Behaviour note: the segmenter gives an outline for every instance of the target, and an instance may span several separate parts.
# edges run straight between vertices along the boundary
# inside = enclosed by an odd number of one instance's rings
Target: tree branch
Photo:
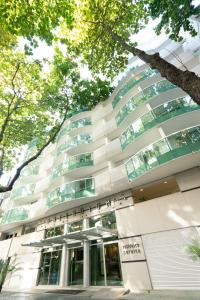
[[[20,165],[17,169],[15,174],[7,186],[0,186],[0,193],[5,193],[3,192],[11,191],[13,187],[14,184],[19,177],[21,173],[21,172],[24,168],[25,167],[31,162],[38,158],[39,156],[42,152],[56,137],[61,128],[65,121],[67,116],[69,106],[69,102],[67,102],[67,103],[63,119],[62,121],[54,133],[51,137],[49,137],[48,141],[39,149],[37,153]]]

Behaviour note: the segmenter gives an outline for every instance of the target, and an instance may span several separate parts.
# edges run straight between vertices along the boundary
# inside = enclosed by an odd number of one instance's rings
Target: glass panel
[[[129,180],[131,182],[134,178],[143,174],[148,170],[178,157],[184,155],[200,150],[200,126],[195,126],[195,127],[187,129],[171,135],[145,148],[141,151],[135,155],[126,163],[126,167]]]
[[[70,232],[74,232],[83,230],[83,220],[79,220],[81,221],[77,221],[70,224],[68,224],[68,231]]]
[[[38,280],[38,284],[41,285],[55,285],[59,283],[59,276],[61,259],[61,255],[62,251],[60,250],[56,250],[58,251],[47,252],[43,252],[41,258],[40,270]]]
[[[165,121],[169,119],[188,112],[195,110],[200,109],[200,106],[199,106],[191,100],[192,99],[188,96],[185,97],[173,100],[163,104],[149,112],[144,115],[127,128],[125,132],[124,131],[120,137],[120,141],[122,149],[123,150],[136,138],[142,134],[144,132],[153,127],[157,124]]]
[[[57,285],[59,282],[59,275],[61,259],[61,251],[53,251],[52,253],[51,260],[51,264],[49,276],[49,285]]]
[[[155,83],[152,85],[146,88],[141,92],[140,92],[130,99],[125,105],[118,113],[116,117],[116,122],[118,126],[126,117],[127,117],[129,113],[135,109],[135,107],[136,107],[146,101],[148,101],[152,98],[162,93],[172,89],[176,88],[176,86],[166,80],[162,80],[162,81]]]
[[[47,252],[49,253],[42,253],[41,262],[39,277],[38,282],[39,285],[48,285],[49,279],[49,273],[51,258],[51,252]]]
[[[77,248],[75,249],[70,249],[70,284],[73,285],[79,285],[83,284],[83,248]]]
[[[119,90],[114,99],[112,103],[113,107],[114,108],[124,95],[128,93],[135,85],[144,80],[152,76],[153,76],[158,73],[157,71],[149,69],[147,69],[140,73],[134,76],[133,74],[132,77],[120,90]]]
[[[90,248],[90,279],[91,285],[96,286],[104,286],[105,284],[104,264],[104,260],[103,256],[104,256],[103,250],[103,246],[102,244],[98,244],[96,245],[92,245]]]
[[[115,244],[109,244],[104,246],[105,256],[106,273],[106,277],[107,285],[110,286],[122,285],[122,280],[120,264],[119,252],[117,243],[113,243]]]
[[[111,212],[111,213],[103,215],[102,218],[102,224],[103,228],[114,229],[112,230],[116,229],[116,219],[115,212]]]

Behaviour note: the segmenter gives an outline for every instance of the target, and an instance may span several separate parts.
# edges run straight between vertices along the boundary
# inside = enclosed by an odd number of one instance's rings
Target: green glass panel
[[[122,150],[124,150],[132,141],[143,133],[152,128],[158,124],[177,116],[200,108],[189,96],[188,96],[173,100],[163,104],[144,115],[133,123],[127,128],[125,132],[123,132],[120,138],[120,141]]]
[[[177,133],[171,135],[166,138],[159,141],[155,143],[150,145],[135,155],[125,164],[129,181],[131,181],[135,178],[144,174],[145,172],[169,161],[177,158],[191,153],[200,150],[200,126],[196,126],[191,128],[183,130]]]
[[[1,221],[1,225],[9,224],[14,222],[27,220],[28,218],[28,210],[22,207],[16,207],[6,212],[3,216]]]
[[[130,105],[130,103],[132,103],[132,107],[134,107],[134,108],[146,101],[148,101],[152,98],[165,92],[172,89],[176,88],[176,86],[166,80],[162,80],[162,81],[156,83],[146,88],[141,92],[136,95],[129,100],[125,105],[118,113],[116,117],[116,122],[118,126],[122,123],[122,122],[128,115],[132,110],[127,109]]]
[[[29,196],[33,194],[34,193],[35,185],[36,184],[30,184],[32,185],[27,185],[13,190],[11,194],[11,199],[14,200],[18,199],[19,198]]]
[[[125,94],[126,95],[134,86],[142,81],[155,75],[158,73],[157,71],[149,69],[146,70],[137,75],[135,75],[125,84],[123,88],[120,89],[114,98],[113,103],[112,101],[113,109]]]
[[[92,140],[92,139],[90,135],[88,134],[80,134],[66,142],[58,147],[57,151],[57,155],[58,157],[61,153],[62,154],[69,149],[73,148],[81,144],[87,144],[93,141]]]
[[[35,166],[30,166],[24,169],[21,174],[21,177],[25,177],[34,176],[38,175],[39,171],[39,166],[37,165]]]
[[[73,122],[69,124],[59,132],[59,134],[57,138],[57,141],[59,141],[61,137],[65,135],[75,129],[84,127],[85,126],[91,125],[92,123],[90,118],[84,118]]]
[[[60,203],[64,202],[78,198],[85,197],[90,197],[95,195],[94,181],[92,178],[88,178],[86,179],[85,179],[69,183],[56,189],[48,194],[47,200],[47,204],[48,208],[50,208]]]

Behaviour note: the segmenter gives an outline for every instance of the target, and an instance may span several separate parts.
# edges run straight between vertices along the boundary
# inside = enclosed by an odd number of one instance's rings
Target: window
[[[68,224],[68,232],[74,232],[83,230],[83,221],[81,220],[79,221],[77,221],[70,224]]]
[[[51,228],[45,230],[45,238],[48,238],[61,235],[64,234],[64,225],[60,226],[59,226]]]
[[[115,212],[110,212],[112,213],[109,213],[102,215],[95,216],[89,219],[89,226],[90,228],[95,227],[101,227],[111,229],[116,229],[116,221]]]

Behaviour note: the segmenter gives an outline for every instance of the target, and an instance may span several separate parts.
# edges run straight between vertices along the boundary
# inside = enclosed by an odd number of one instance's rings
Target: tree
[[[170,37],[176,40],[181,39],[180,34],[181,28],[188,31],[193,35],[197,33],[188,20],[189,16],[194,13],[199,13],[200,7],[194,8],[191,1],[186,0],[172,1],[164,0],[166,1],[148,0],[137,1],[127,0],[88,0],[78,1],[77,8],[74,15],[74,27],[70,34],[70,30],[64,28],[62,33],[66,43],[77,49],[81,52],[91,68],[95,72],[101,71],[105,74],[112,77],[127,64],[128,55],[131,53],[145,62],[153,69],[157,69],[161,75],[182,89],[191,96],[196,103],[200,104],[200,78],[193,72],[187,69],[181,70],[161,57],[159,53],[149,54],[139,49],[136,43],[131,42],[131,36],[139,32],[142,28],[148,24],[150,17],[156,18],[161,17],[161,20],[157,27],[157,33],[160,33],[162,25]]]
[[[54,141],[57,134],[68,116],[75,110],[81,109],[87,106],[89,109],[99,101],[105,100],[109,95],[112,90],[109,81],[97,79],[96,81],[81,80],[79,67],[72,57],[63,55],[57,48],[54,60],[49,66],[49,71],[45,74],[41,65],[38,61],[34,61],[18,51],[4,50],[4,59],[0,56],[0,75],[1,79],[0,94],[0,174],[10,170],[15,166],[21,155],[21,151],[25,145],[35,139],[38,150],[18,166],[15,174],[7,186],[0,186],[0,193],[11,190],[15,182],[20,175],[22,169],[32,161],[36,159],[49,144]]]
[[[5,281],[7,275],[14,272],[21,270],[21,266],[20,268],[19,263],[17,263],[16,256],[14,258],[10,263],[11,258],[9,257],[8,257],[5,259],[0,259],[0,293],[1,293],[3,285]]]
[[[194,239],[191,243],[192,244],[187,245],[185,249],[187,254],[189,254],[189,255],[192,259],[192,260],[196,261],[199,260],[200,262],[200,243],[199,241]]]

